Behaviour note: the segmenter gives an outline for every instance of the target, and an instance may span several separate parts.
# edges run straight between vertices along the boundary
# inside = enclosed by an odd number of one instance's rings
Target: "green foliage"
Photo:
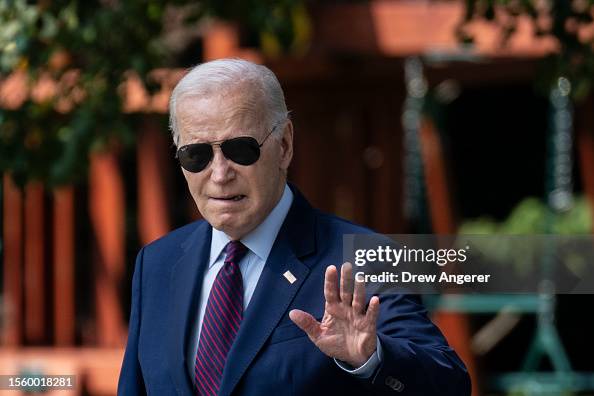
[[[498,234],[507,235],[555,234],[565,235],[580,234],[589,234],[594,230],[592,222],[592,209],[587,198],[578,196],[569,210],[559,213],[555,212],[539,199],[531,197],[522,201],[513,209],[508,218],[499,223],[487,217],[470,220],[463,223],[459,230],[459,234],[466,235],[494,235]]]
[[[310,28],[302,25],[308,23],[303,21],[304,13],[303,0],[236,0],[222,1],[212,0],[204,3],[209,13],[224,19],[238,21],[243,27],[257,27],[261,46],[274,46],[273,51],[283,52],[289,49],[298,49],[300,34]],[[271,38],[275,43],[270,43]]]
[[[119,88],[127,71],[135,70],[145,81],[150,70],[163,63],[165,52],[159,41],[165,7],[163,2],[153,1],[112,2],[46,1],[34,5],[22,0],[0,2],[0,70],[5,77],[19,70],[27,73],[27,83],[30,90],[44,76],[58,83],[57,94],[39,102],[29,98],[17,109],[1,109],[0,150],[0,169],[11,171],[19,185],[31,178],[38,179],[55,186],[85,176],[88,154],[93,148],[102,147],[109,142],[125,142],[131,140],[133,127],[128,116],[122,112],[122,99]]]
[[[213,16],[237,22],[244,30],[256,32],[258,38],[266,38],[282,51],[292,49],[299,34],[299,26],[303,26],[303,5],[301,0],[238,1],[222,2],[213,0],[198,2],[187,0],[102,0],[96,1],[68,0],[44,0],[34,4],[24,0],[0,0],[0,80],[20,72],[26,75],[28,90],[32,89],[45,79],[56,82],[56,95],[49,95],[43,100],[28,98],[15,109],[0,108],[0,171],[10,171],[20,185],[33,178],[50,185],[64,184],[85,177],[89,152],[107,146],[133,144],[137,128],[132,116],[123,112],[122,84],[130,72],[135,72],[151,92],[158,86],[151,79],[150,71],[162,67],[175,67],[175,52],[165,44],[172,14],[183,16],[177,21],[189,29],[198,29],[197,22],[204,17]],[[196,63],[200,60],[197,52]]]
[[[572,85],[572,95],[577,101],[585,98],[591,90],[594,77],[594,35],[588,25],[593,24],[594,8],[594,0],[465,0],[466,5],[463,23],[459,26],[457,33],[460,40],[467,43],[472,42],[474,38],[467,31],[468,24],[474,20],[483,19],[497,25],[501,32],[501,44],[504,45],[517,30],[517,24],[519,16],[526,16],[530,18],[534,27],[535,34],[540,37],[552,37],[558,43],[559,51],[548,56],[543,64],[540,80],[541,88],[547,95],[551,86],[561,76],[568,78]]]
[[[458,231],[462,241],[464,235],[486,235],[490,237],[477,240],[475,244],[483,255],[498,265],[505,266],[519,276],[531,276],[535,271],[543,252],[549,247],[535,240],[528,244],[526,239],[516,238],[510,238],[509,235],[541,235],[545,234],[560,235],[580,235],[589,234],[593,231],[592,216],[592,209],[587,198],[578,196],[570,209],[564,212],[555,212],[539,199],[531,197],[523,200],[515,207],[507,218],[501,222],[497,222],[487,217],[470,220],[463,223]],[[584,257],[574,256],[571,249],[560,249],[564,264],[576,274],[583,270],[584,264],[580,261]]]

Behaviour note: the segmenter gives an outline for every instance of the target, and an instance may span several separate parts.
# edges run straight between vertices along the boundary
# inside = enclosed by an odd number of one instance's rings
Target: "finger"
[[[366,318],[367,322],[372,324],[375,326],[376,323],[379,315],[380,305],[380,301],[378,296],[373,296],[370,301],[369,305],[367,309]]]
[[[353,307],[356,313],[364,314],[365,310],[365,302],[366,298],[365,289],[365,281],[360,281],[354,280],[354,286]]]
[[[311,340],[315,342],[319,336],[321,331],[321,324],[310,314],[306,312],[296,309],[294,309],[289,312],[289,316],[292,321],[302,330],[306,333]]]
[[[340,296],[341,300],[344,304],[351,305],[353,298],[352,266],[350,262],[346,262],[341,266],[340,289]]]
[[[338,291],[338,275],[337,270],[335,266],[332,265],[327,267],[325,274],[324,291],[325,298],[328,303],[335,303],[340,302]]]

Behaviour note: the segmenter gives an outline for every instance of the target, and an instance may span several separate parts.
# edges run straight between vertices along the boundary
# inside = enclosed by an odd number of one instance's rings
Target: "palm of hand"
[[[338,286],[338,276],[336,268],[332,266],[328,267],[326,271],[324,290],[326,301],[324,315],[321,322],[317,322],[310,314],[299,310],[290,311],[290,317],[301,329],[307,333],[312,342],[324,353],[329,356],[345,362],[354,367],[359,367],[365,363],[376,349],[376,324],[379,311],[379,300],[376,296],[371,299],[369,306],[365,311],[365,294],[364,283],[355,281],[354,294],[352,284],[352,269],[350,263],[345,263],[341,269],[340,292]]]

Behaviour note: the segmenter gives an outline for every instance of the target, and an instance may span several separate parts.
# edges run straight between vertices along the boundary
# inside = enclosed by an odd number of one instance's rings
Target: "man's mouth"
[[[228,201],[232,201],[236,202],[241,200],[245,198],[247,196],[239,194],[241,195],[236,195],[221,197],[213,197],[214,199]]]

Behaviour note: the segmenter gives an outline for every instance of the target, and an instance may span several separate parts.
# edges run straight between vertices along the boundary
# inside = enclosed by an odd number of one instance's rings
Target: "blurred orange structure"
[[[50,192],[32,181],[23,191],[15,186],[9,174],[3,174],[3,321],[1,331],[0,374],[15,374],[33,366],[47,373],[79,375],[79,394],[114,395],[125,340],[127,315],[122,288],[127,288],[132,263],[125,244],[126,218],[135,218],[139,245],[146,244],[168,232],[174,224],[170,214],[171,159],[168,139],[148,113],[144,130],[138,134],[135,186],[126,185],[117,149],[92,155],[87,196],[80,194],[77,186],[65,186]],[[374,1],[367,3],[318,5],[310,9],[315,32],[310,53],[303,59],[285,58],[267,62],[285,87],[289,104],[302,118],[297,123],[296,156],[290,176],[318,206],[385,232],[402,232],[405,228],[402,211],[402,165],[398,154],[403,150],[399,113],[405,92],[400,71],[403,57],[436,52],[453,53],[461,51],[453,32],[463,13],[463,2]],[[471,83],[486,79],[531,79],[533,60],[556,47],[548,39],[535,39],[528,22],[520,23],[519,32],[505,49],[498,47],[498,38],[492,27],[478,24],[472,28],[479,39],[473,53],[495,62],[475,74],[468,74],[462,65],[446,70]],[[436,233],[455,233],[456,225],[440,142],[429,120],[424,121],[422,130],[423,160],[427,169],[426,180],[432,223]],[[253,49],[240,47],[239,30],[228,23],[214,23],[203,36],[204,60],[236,56],[264,62],[264,56]],[[126,90],[127,111],[165,114],[169,92],[184,71],[160,70],[154,72],[163,89],[151,98],[132,76]],[[479,394],[476,372],[469,346],[469,333],[464,315],[438,314],[438,323],[474,373],[474,396]],[[77,322],[77,267],[86,267],[91,274],[93,317],[84,323]],[[594,169],[594,121],[591,115],[583,114],[578,132],[580,160],[584,169]],[[27,88],[15,74],[0,82],[0,106],[15,107],[27,97]],[[82,262],[76,253],[82,237],[76,218],[87,212],[91,226],[91,251]],[[590,197],[594,197],[594,179],[591,173],[582,175]],[[335,170],[332,181],[316,173],[327,166]],[[127,205],[129,190],[136,190],[137,199],[133,206]],[[191,207],[188,195],[185,202],[174,202],[177,207]]]

